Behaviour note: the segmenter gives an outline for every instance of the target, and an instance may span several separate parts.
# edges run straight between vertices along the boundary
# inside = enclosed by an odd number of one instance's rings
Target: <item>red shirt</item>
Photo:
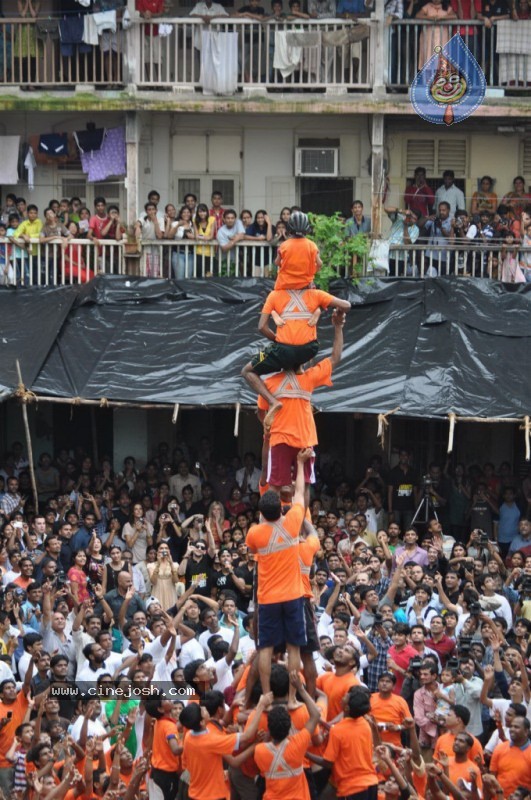
[[[404,201],[406,206],[410,209],[424,216],[428,216],[435,201],[435,197],[434,193],[427,183],[426,185],[420,187],[413,184],[407,188],[404,194]]]
[[[394,645],[388,650],[388,657],[394,661],[400,668],[405,670],[408,669],[410,659],[418,655],[418,653],[413,646],[408,644],[400,651],[396,650]],[[394,694],[400,695],[405,676],[401,673],[395,672],[397,680],[393,690]]]
[[[436,642],[431,638],[426,639],[425,645],[435,651],[439,657],[443,668],[444,668],[449,657],[454,653],[456,646],[455,641],[445,634],[439,642]]]

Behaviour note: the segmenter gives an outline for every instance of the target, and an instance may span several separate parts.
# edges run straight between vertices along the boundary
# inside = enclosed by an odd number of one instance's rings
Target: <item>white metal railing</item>
[[[363,32],[355,22],[344,20],[322,20],[268,21],[263,23],[243,18],[215,18],[208,26],[200,19],[188,18],[163,18],[168,36],[151,36],[153,22],[140,20],[140,71],[138,82],[140,86],[172,87],[176,85],[198,88],[202,88],[201,62],[203,45],[202,34],[237,34],[237,64],[232,60],[231,74],[238,89],[246,87],[261,87],[269,89],[295,90],[308,88],[325,89],[331,86],[355,89],[370,89],[372,84],[371,73],[371,36],[355,41]],[[275,55],[282,56],[284,67],[283,71],[275,66]],[[370,33],[372,24],[370,20],[362,20],[366,33]]]
[[[124,248],[122,242],[103,240],[97,244],[87,239],[73,239],[63,242],[50,242],[44,243],[38,239],[31,239],[28,243],[11,239],[0,239],[0,284],[21,286],[78,284],[87,282],[96,274],[125,274]]]
[[[224,253],[215,240],[210,242],[143,241],[138,249],[123,242],[104,240],[96,244],[89,240],[70,240],[66,243],[43,243],[36,239],[22,248],[11,240],[2,239],[0,243],[0,285],[64,285],[85,283],[97,274],[120,275],[131,274],[145,277],[178,279],[221,277],[274,277],[276,270],[274,263],[277,248],[272,243],[244,241]],[[337,276],[348,279],[368,276],[409,278],[425,278],[450,275],[467,278],[488,278],[513,282],[515,271],[514,266],[520,262],[529,263],[529,269],[523,271],[531,278],[531,248],[519,248],[510,253],[500,245],[476,243],[462,246],[421,244],[391,247],[385,260],[368,255],[337,270]]]
[[[496,24],[487,29],[482,21],[472,20],[455,20],[450,23],[445,23],[415,20],[395,20],[387,29],[387,70],[386,83],[389,87],[408,89],[418,72],[432,55],[435,46],[444,46],[456,33],[460,33],[466,45],[475,57],[485,76],[487,86],[509,88],[513,90],[529,90],[531,83],[527,75],[531,64],[528,56],[524,54],[511,56],[507,62],[496,52],[497,28]],[[520,23],[514,22],[515,27]]]
[[[72,46],[72,55],[63,55],[57,27],[59,20],[44,17],[35,19],[0,18],[0,85],[16,85],[26,89],[43,86],[73,86],[77,84],[90,84],[103,85],[123,83],[123,49],[124,35],[119,29],[113,39],[113,47],[105,52],[98,46],[90,46],[87,53],[82,51],[87,47]]]

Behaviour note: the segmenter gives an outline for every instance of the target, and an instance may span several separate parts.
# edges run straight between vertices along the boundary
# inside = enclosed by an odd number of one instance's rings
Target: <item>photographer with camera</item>
[[[438,205],[437,214],[433,214],[428,217],[424,227],[428,237],[428,244],[435,248],[426,250],[426,256],[430,260],[428,269],[426,271],[426,277],[435,277],[439,274],[446,274],[450,251],[439,249],[447,245],[453,245],[455,234],[450,211],[450,204],[444,200]]]
[[[497,516],[499,509],[496,503],[488,490],[487,482],[479,482],[476,491],[473,493],[471,502],[467,512],[470,528],[473,530],[482,530],[487,533],[489,539],[493,539],[493,515]]]
[[[483,680],[479,677],[475,675],[476,669],[476,664],[473,658],[464,654],[467,652],[466,643],[469,651],[469,643],[465,642],[458,645],[460,652],[459,666],[455,675],[455,694],[456,704],[465,706],[470,711],[470,721],[467,726],[467,731],[478,737],[482,737],[483,731],[481,694],[483,686]]]

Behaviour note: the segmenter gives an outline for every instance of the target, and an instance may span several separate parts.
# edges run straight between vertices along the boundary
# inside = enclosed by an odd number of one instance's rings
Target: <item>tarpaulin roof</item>
[[[13,394],[17,384],[15,360],[19,359],[25,386],[38,394],[66,398],[102,399],[140,403],[177,403],[202,406],[254,403],[255,399],[240,376],[241,368],[263,342],[257,332],[258,315],[272,281],[249,279],[224,279],[173,281],[102,275],[86,286],[0,290],[0,398]],[[507,418],[531,413],[531,284],[510,286],[485,279],[436,278],[425,280],[388,280],[364,279],[355,285],[338,280],[330,290],[354,303],[344,330],[345,344],[342,361],[334,374],[334,386],[315,392],[314,403],[322,411],[381,413],[400,406],[400,415],[430,417],[449,415]],[[329,354],[334,332],[327,313],[318,324],[322,356]]]

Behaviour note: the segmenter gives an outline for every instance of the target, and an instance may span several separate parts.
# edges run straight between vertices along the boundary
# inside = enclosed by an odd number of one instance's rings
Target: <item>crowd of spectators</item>
[[[513,180],[513,189],[499,200],[493,189],[495,181],[489,176],[483,176],[478,182],[478,189],[467,202],[463,191],[456,186],[454,172],[448,169],[443,173],[442,183],[434,192],[427,182],[425,168],[419,165],[404,194],[404,210],[389,206],[385,209],[392,223],[389,239],[390,246],[424,245],[429,264],[424,275],[431,277],[440,274],[458,274],[466,272],[466,252],[485,250],[485,245],[497,245],[496,257],[490,256],[492,266],[498,268],[498,276],[503,282],[512,283],[531,282],[531,195],[526,190],[525,178],[518,176]],[[416,275],[416,264],[403,250],[389,261],[390,275]],[[487,265],[489,257],[484,251],[480,262]],[[459,248],[459,252],[453,252],[445,247]]]
[[[347,476],[341,463],[322,455],[309,509],[317,549],[309,577],[321,649],[313,654],[314,675],[287,674],[282,647],[274,656],[270,695],[262,696],[255,680],[255,565],[246,548],[246,533],[258,519],[259,490],[266,477],[253,453],[227,461],[214,452],[207,438],[193,449],[181,436],[173,452],[162,442],[144,467],[129,456],[116,473],[107,455],[96,465],[81,447],[41,455],[34,469],[40,508],[34,509],[28,461],[21,444],[14,441],[0,468],[0,786],[6,798],[138,800],[143,797],[212,800],[231,798],[434,798],[527,800],[531,795],[530,689],[531,615],[531,472],[521,480],[507,464],[430,464],[425,474],[405,446],[388,465],[378,456],[357,465],[358,476]],[[298,690],[298,702],[288,703],[290,682]],[[415,515],[423,498],[428,514]],[[280,745],[280,763],[270,764]]]

